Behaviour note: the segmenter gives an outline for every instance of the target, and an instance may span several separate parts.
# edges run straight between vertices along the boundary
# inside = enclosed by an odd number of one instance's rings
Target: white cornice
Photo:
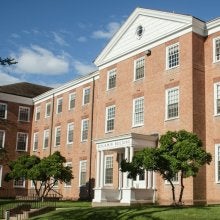
[[[38,96],[33,99],[34,103],[37,104],[43,101],[45,101],[53,97],[53,96],[57,96],[64,93],[81,86],[85,84],[93,81],[93,79],[96,80],[99,78],[99,73],[100,72],[96,71],[94,73],[84,76],[75,80],[73,80],[57,88],[51,90]]]
[[[220,31],[220,18],[217,18],[211,21],[207,22],[206,26],[207,30],[207,34],[209,35],[214,33]]]

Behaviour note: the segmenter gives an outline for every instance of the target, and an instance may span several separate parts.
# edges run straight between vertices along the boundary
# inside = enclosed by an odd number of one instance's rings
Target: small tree
[[[30,156],[26,155],[20,157],[16,160],[11,162],[9,166],[11,170],[6,177],[6,180],[24,178],[28,180],[32,180],[37,196],[42,197],[42,201],[48,194],[50,192],[57,181],[61,182],[68,182],[73,178],[72,171],[70,167],[63,165],[66,161],[64,157],[57,151],[51,155],[42,159],[34,155]]]
[[[177,131],[179,132],[174,131],[174,132],[169,131],[164,135],[162,135],[159,141],[161,147],[157,148],[147,148],[140,151],[133,157],[133,161],[130,163],[126,161],[122,161],[121,167],[123,172],[129,172],[129,178],[134,178],[138,174],[144,173],[144,170],[149,170],[157,172],[161,175],[163,179],[168,181],[170,183],[172,191],[173,204],[177,204],[175,196],[175,187],[173,183],[173,179],[177,173],[180,173],[180,178],[181,188],[178,201],[178,204],[182,204],[182,200],[184,188],[183,179],[192,176],[196,176],[199,171],[200,167],[205,164],[210,164],[212,159],[211,154],[206,152],[202,147],[202,143],[200,139],[195,134],[188,132],[184,130]]]

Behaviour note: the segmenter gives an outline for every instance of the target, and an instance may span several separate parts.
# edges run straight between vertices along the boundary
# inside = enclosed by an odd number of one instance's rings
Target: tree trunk
[[[181,170],[181,188],[179,196],[179,200],[178,203],[181,204],[182,204],[182,200],[184,188],[183,181],[183,173]]]
[[[173,205],[176,205],[175,190],[175,188],[171,180],[169,178],[168,181],[170,184],[172,188],[172,195],[173,201]]]

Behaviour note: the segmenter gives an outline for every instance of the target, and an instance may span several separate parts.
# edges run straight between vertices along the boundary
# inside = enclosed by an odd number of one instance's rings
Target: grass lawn
[[[215,220],[220,219],[220,206],[214,206],[188,207],[184,207],[180,208],[170,207],[166,206],[166,207],[151,206],[141,207],[110,207],[92,208],[89,203],[80,203],[77,207],[77,203],[73,203],[67,202],[66,204],[69,208],[58,208],[56,211],[48,213],[47,214],[32,218],[32,220],[51,220],[61,220],[65,219],[72,220],[70,219],[79,220],[126,220],[124,219],[135,220]],[[61,207],[65,207],[65,202],[60,206]],[[59,202],[57,205],[59,206]]]

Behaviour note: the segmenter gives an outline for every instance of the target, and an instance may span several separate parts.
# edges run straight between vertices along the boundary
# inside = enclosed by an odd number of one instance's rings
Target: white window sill
[[[25,188],[25,186],[13,186],[13,188]]]
[[[132,128],[136,128],[143,127],[145,125],[143,124],[139,124],[137,125],[133,125]]]
[[[17,152],[27,152],[27,150],[22,150],[16,149]]]
[[[216,117],[220,117],[220,114],[215,114],[212,116]]]
[[[81,143],[85,143],[89,140],[85,139],[87,140],[81,140]]]
[[[180,183],[178,182],[172,182],[174,186],[175,185],[180,185]],[[171,185],[166,179],[165,181],[165,185]]]
[[[143,81],[145,77],[141,77],[143,78],[135,79],[132,81],[135,83],[138,82],[136,83]]]
[[[178,117],[168,118],[170,119],[165,119],[165,122],[167,122],[179,119],[179,115]]]
[[[71,188],[73,186],[64,186],[64,188]]]
[[[170,68],[168,67],[167,66],[166,71],[172,70],[177,68],[181,66],[179,65],[175,66],[174,66]]]
[[[219,63],[220,62],[220,58],[219,60],[213,60],[213,64]]]

